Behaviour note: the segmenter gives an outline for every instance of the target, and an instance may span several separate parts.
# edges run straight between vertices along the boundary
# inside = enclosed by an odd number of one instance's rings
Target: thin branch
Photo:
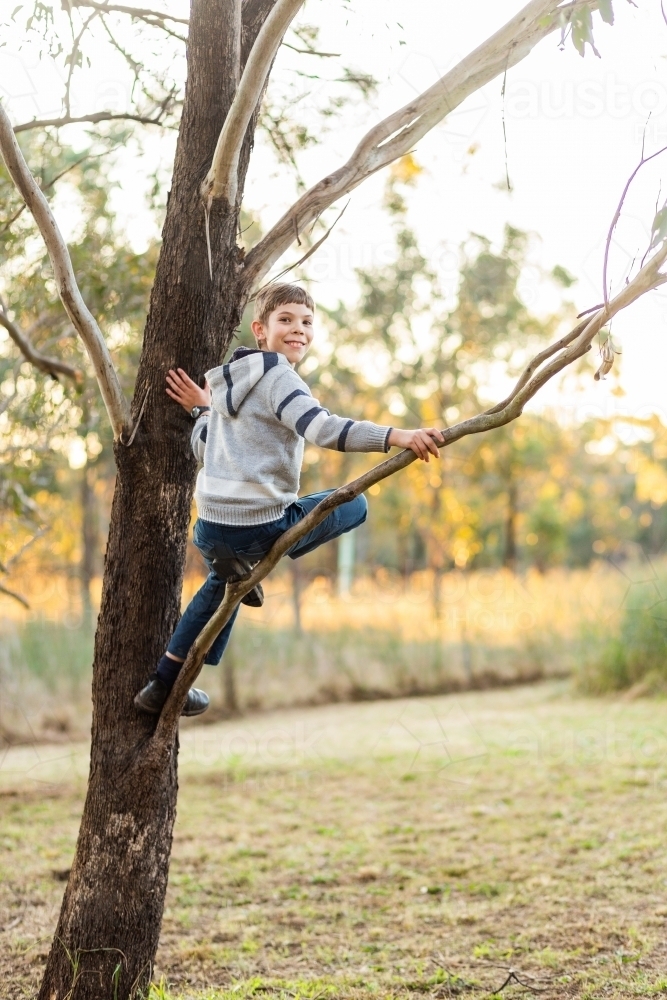
[[[106,154],[104,153],[86,154],[67,166],[48,182],[40,185],[42,191],[46,191],[50,189],[64,176],[82,163],[89,159],[94,159]],[[24,202],[19,209],[8,219],[0,226],[0,234],[4,233],[21,215],[27,206]]]
[[[12,598],[15,600],[27,609],[30,610],[30,605],[28,601],[23,596],[16,592],[0,584],[0,593]]]
[[[135,17],[142,18],[152,17],[158,20],[167,20],[177,23],[187,25],[189,24],[189,19],[176,17],[164,12],[141,8],[136,8],[123,5],[93,2],[95,0],[70,0],[70,6],[78,8],[84,7],[89,8],[93,8],[103,13],[112,12],[116,12],[125,13]]]
[[[539,353],[527,364],[509,396],[495,406],[483,412],[491,414],[496,413],[505,408],[515,397],[522,388],[526,385],[537,370],[546,360],[567,346],[581,334],[588,324],[587,320],[580,324],[554,344],[549,346]],[[592,311],[597,311],[602,307],[598,306]],[[588,310],[579,315],[584,315]]]
[[[13,130],[17,134],[27,130],[54,127],[58,128],[71,124],[89,123],[94,124],[106,121],[113,121],[120,120],[137,122],[143,124],[163,126],[164,108],[155,116],[125,113],[98,112],[80,116],[63,116],[59,118],[41,120],[37,119],[17,125]]]
[[[324,58],[333,58],[340,57],[341,53],[337,53],[323,52],[312,49],[302,49],[283,41],[283,46],[297,53],[309,55]]]
[[[14,321],[8,317],[4,303],[0,297],[0,322],[27,361],[43,372],[55,378],[59,374],[80,383],[83,377],[81,372],[73,367],[55,358],[51,358],[43,354],[32,345],[28,334],[23,332]]]
[[[34,545],[37,541],[47,533],[49,529],[48,526],[42,526],[35,534],[35,535],[22,545],[18,552],[13,555],[2,568],[5,573],[9,573],[12,567],[18,563],[28,549]]]
[[[345,212],[349,204],[349,201],[343,208],[332,224],[322,237],[297,261],[280,272],[276,277],[272,279],[271,283],[279,281],[282,277],[302,264],[319,249],[329,236]],[[254,298],[261,289],[254,293]],[[300,241],[297,235],[297,240],[300,246]]]
[[[304,0],[276,0],[275,5],[264,22],[248,58],[235,96],[218,139],[210,169],[201,187],[201,194],[204,202],[214,198],[222,198],[231,206],[235,205],[238,191],[238,167],[240,152],[248,126],[264,88],[269,71],[285,32],[303,4]]]
[[[106,343],[97,323],[84,302],[77,284],[68,250],[49,205],[28,167],[18,144],[4,105],[0,101],[0,151],[14,183],[27,204],[43,237],[51,262],[57,288],[66,311],[75,329],[83,341],[90,357],[110,419],[115,439],[119,438],[124,429],[130,429],[131,421],[129,406],[122,389]]]
[[[69,56],[69,67],[67,79],[65,87],[65,99],[64,101],[66,114],[69,116],[71,112],[71,86],[74,70],[77,64],[77,58],[81,41],[91,22],[98,16],[98,12],[94,11],[84,23],[78,35],[73,40],[73,46]],[[72,22],[70,9],[68,13],[70,20],[70,26]]]
[[[269,552],[243,580],[228,581],[223,600],[211,619],[198,635],[189,652],[159,719],[153,740],[160,747],[171,743],[189,689],[198,676],[208,651],[243,596],[273,570],[279,561],[295,543],[325,519],[333,510],[355,498],[370,487],[412,464],[417,458],[411,450],[405,450],[328,495],[320,504],[278,538]],[[667,258],[667,242],[611,302],[585,323],[579,324],[569,335],[539,354],[529,366],[534,373],[526,381],[525,370],[502,409],[495,407],[443,430],[444,443],[439,447],[445,447],[466,436],[486,432],[511,422],[521,415],[526,404],[552,377],[587,353],[595,336],[612,317],[647,292],[667,282],[667,276],[659,271]],[[539,357],[546,361],[550,356],[552,362],[539,369]]]
[[[604,304],[608,307],[609,299],[609,294],[607,284],[608,260],[613,233],[618,223],[627,194],[632,183],[642,166],[667,151],[667,145],[662,148],[648,157],[644,157],[644,138],[642,141],[642,152],[640,161],[629,177],[625,185],[618,205],[611,222],[606,241],[603,263],[603,286]]]
[[[302,226],[308,225],[326,208],[351,191],[374,173],[412,150],[416,142],[429,132],[469,96],[519,62],[544,38],[559,25],[558,14],[571,15],[573,11],[594,5],[597,0],[590,0],[559,6],[561,0],[532,0],[517,15],[422,94],[372,128],[361,141],[347,162],[304,193],[247,256],[245,268],[247,287],[256,287],[265,275],[293,242],[293,218],[297,216]]]

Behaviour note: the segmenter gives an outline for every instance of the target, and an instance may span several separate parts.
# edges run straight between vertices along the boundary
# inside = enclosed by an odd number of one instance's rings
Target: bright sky
[[[614,0],[617,24],[611,29],[595,15],[595,38],[601,60],[589,50],[582,60],[569,41],[561,52],[556,34],[540,44],[530,57],[509,72],[504,103],[499,79],[473,97],[419,145],[415,156],[424,169],[416,189],[409,195],[410,219],[429,258],[437,265],[448,291],[455,289],[459,245],[472,230],[499,241],[506,222],[535,233],[534,261],[545,268],[560,263],[579,279],[572,296],[580,310],[601,302],[603,254],[607,230],[627,178],[639,160],[644,130],[647,154],[667,144],[667,28],[656,0]],[[377,118],[408,101],[521,8],[519,0],[413,0],[353,1],[308,0],[303,20],[321,25],[321,47],[344,54],[345,63],[374,74],[382,84],[373,106],[361,106],[302,159],[303,174],[310,184],[342,162],[353,149],[356,141]],[[615,321],[614,338],[623,350],[620,368],[624,397],[613,395],[614,382],[586,381],[582,390],[564,384],[549,387],[541,399],[573,417],[624,412],[639,416],[654,408],[667,417],[664,383],[667,370],[667,291],[654,293]],[[355,191],[343,220],[308,268],[321,302],[355,298],[354,267],[386,260],[391,241],[388,223],[380,208],[384,177],[380,174]],[[16,32],[0,55],[0,86],[16,121],[56,111],[57,75],[48,62],[38,63],[35,53],[20,47]],[[667,154],[642,170],[627,201],[609,262],[615,289],[620,287],[632,262],[646,251],[657,199],[665,200],[667,185],[659,182],[667,167]],[[119,167],[122,190],[117,202],[136,243],[144,241],[152,223],[143,208],[143,186],[137,179],[171,142],[154,138],[149,141],[141,168],[128,155]],[[269,225],[293,199],[293,184],[283,173],[267,170],[267,157],[259,145],[252,165],[245,200]],[[128,83],[118,59],[102,48],[77,96],[81,112],[113,99],[123,104]],[[554,302],[536,273],[526,275],[523,294],[537,312],[547,310]],[[507,137],[507,163],[513,191],[503,190],[505,174],[504,113]],[[295,108],[295,114],[309,120],[306,100]],[[174,3],[168,9],[183,11],[183,5]],[[325,85],[314,80],[312,91]]]

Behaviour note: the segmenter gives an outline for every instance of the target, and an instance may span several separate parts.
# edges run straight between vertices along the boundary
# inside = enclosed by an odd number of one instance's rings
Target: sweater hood
[[[212,394],[212,406],[223,416],[236,417],[245,398],[268,371],[281,364],[290,365],[285,356],[275,352],[266,352],[255,349],[237,348],[228,363],[212,369],[205,374]]]

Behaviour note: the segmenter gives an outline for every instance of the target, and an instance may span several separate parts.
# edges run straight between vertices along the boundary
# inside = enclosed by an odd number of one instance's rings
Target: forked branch
[[[269,552],[242,581],[228,583],[222,603],[195,641],[189,652],[159,719],[154,738],[158,747],[171,743],[189,689],[197,678],[207,653],[244,595],[269,574],[291,547],[335,509],[381,481],[412,464],[417,459],[413,451],[407,450],[396,455],[331,493],[313,510],[278,539]],[[649,291],[667,282],[667,276],[659,270],[667,259],[667,241],[655,255],[608,305],[598,309],[590,318],[579,324],[567,335],[537,355],[524,370],[510,395],[499,405],[442,431],[445,447],[466,436],[486,432],[507,424],[518,418],[529,400],[555,375],[587,353],[594,338],[615,315]]]
[[[323,211],[374,173],[412,150],[417,142],[473,93],[521,61],[539,42],[560,25],[561,15],[569,16],[580,8],[596,6],[598,0],[579,0],[563,5],[560,0],[532,0],[520,12],[434,84],[408,104],[391,114],[367,133],[344,165],[324,178],[304,193],[248,255],[245,268],[247,292],[255,288],[293,242],[297,224],[302,229],[319,217]]]
[[[60,374],[79,383],[82,379],[82,373],[73,367],[55,358],[48,357],[34,347],[31,341],[32,328],[25,332],[8,316],[4,303],[0,296],[0,324],[7,332],[26,360],[39,370],[55,378]]]
[[[203,200],[222,198],[231,206],[235,206],[238,190],[238,170],[239,158],[246,131],[264,88],[269,71],[286,30],[305,0],[276,0],[275,5],[264,22],[246,62],[237,91],[217,142],[210,170],[202,184],[201,193]]]
[[[66,311],[75,329],[83,341],[92,363],[109,416],[115,439],[122,439],[123,430],[129,430],[131,422],[129,406],[123,392],[106,343],[97,323],[84,302],[77,284],[68,250],[49,205],[26,163],[18,144],[9,119],[0,101],[0,150],[10,175],[32,214],[43,238],[50,258],[58,291]]]

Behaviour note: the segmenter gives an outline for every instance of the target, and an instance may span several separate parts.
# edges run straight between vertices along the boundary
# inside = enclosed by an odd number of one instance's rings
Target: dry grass
[[[244,709],[270,709],[290,705],[452,691],[573,673],[588,654],[582,636],[602,626],[610,633],[618,628],[631,574],[642,577],[644,567],[618,569],[603,563],[586,570],[531,573],[519,578],[504,572],[452,573],[443,577],[441,615],[435,616],[432,599],[433,583],[428,573],[416,574],[408,580],[387,574],[358,580],[349,596],[338,597],[323,577],[312,580],[302,595],[302,633],[296,631],[290,575],[276,575],[267,582],[267,599],[263,610],[243,609],[229,655],[234,659],[239,705]],[[15,583],[29,594],[35,609],[29,616],[7,598],[0,600],[0,733],[18,738],[86,733],[89,721],[89,664],[92,653],[92,631],[83,625],[75,583],[37,575]],[[219,710],[224,700],[220,670],[207,668],[201,680]],[[202,577],[189,576],[184,591],[184,603],[199,585]]]
[[[181,798],[165,919],[154,996],[203,1000],[254,996],[367,998],[416,995],[490,997],[512,969],[547,1000],[645,997],[667,993],[665,932],[667,917],[666,823],[667,735],[663,703],[573,699],[561,683],[434,698],[292,710],[206,727],[184,727],[181,760]],[[83,792],[84,747],[10,750],[0,771],[0,914],[3,998],[31,997],[56,916],[62,874],[70,864]],[[525,995],[521,986],[508,984],[502,997]]]

